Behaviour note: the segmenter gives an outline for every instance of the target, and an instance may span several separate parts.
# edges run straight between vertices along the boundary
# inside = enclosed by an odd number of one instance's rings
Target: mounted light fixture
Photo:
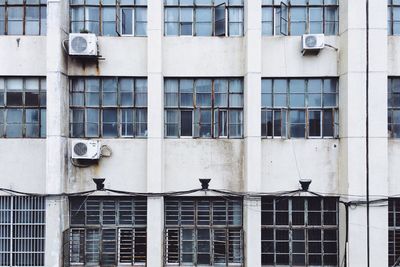
[[[301,186],[303,192],[304,191],[308,191],[310,185],[312,181],[311,179],[300,179],[299,182]]]
[[[93,178],[93,181],[96,185],[96,190],[104,190],[104,184],[105,178]]]
[[[201,184],[202,190],[208,190],[209,184],[209,182],[212,180],[208,178],[200,178],[199,180]]]

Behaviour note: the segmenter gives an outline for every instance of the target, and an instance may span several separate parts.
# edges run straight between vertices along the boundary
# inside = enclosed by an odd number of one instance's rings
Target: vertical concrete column
[[[148,192],[163,192],[163,140],[164,135],[163,126],[163,87],[162,64],[163,15],[163,1],[157,0],[148,0],[148,45],[147,49],[148,83],[148,129],[147,152],[147,188]],[[159,267],[163,266],[163,229],[164,225],[163,214],[163,199],[160,197],[148,198],[147,227],[147,266],[152,267]]]
[[[245,154],[244,177],[245,191],[259,191],[261,187],[261,0],[247,0],[245,3],[245,37],[244,37],[246,49],[244,87],[244,130]],[[254,267],[261,266],[261,218],[260,212],[261,200],[258,198],[251,198],[244,201],[244,228],[245,258],[245,266],[249,266]]]
[[[62,41],[68,38],[68,0],[49,0],[47,6],[47,128],[46,151],[46,193],[55,194],[63,192],[67,177],[67,163],[68,121],[68,82],[66,57],[62,48]],[[66,206],[66,199],[61,197],[55,197],[46,199],[46,240],[45,265],[55,267],[62,266],[62,233],[66,225],[63,214]]]

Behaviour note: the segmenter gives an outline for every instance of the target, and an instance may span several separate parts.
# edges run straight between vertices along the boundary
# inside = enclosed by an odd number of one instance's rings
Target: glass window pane
[[[181,136],[192,136],[192,129],[193,125],[192,116],[192,111],[182,111],[181,114]]]
[[[132,110],[128,109],[125,109],[121,110],[121,136],[132,136],[134,135],[133,112]]]
[[[7,125],[6,126],[6,136],[11,138],[15,138],[22,137],[23,131],[22,133],[23,111],[22,109],[8,109],[6,115],[7,116],[6,121]]]
[[[118,123],[117,114],[117,110],[115,109],[109,109],[111,110],[106,109],[104,110],[103,111],[103,136],[106,137],[114,137],[118,136],[118,132],[117,121]]]
[[[99,135],[99,110],[97,109],[87,109],[86,112],[86,137],[98,137]]]
[[[320,137],[321,135],[321,112],[319,111],[309,111],[309,136],[314,137]]]
[[[178,111],[174,110],[166,110],[165,115],[165,121],[166,123],[165,128],[165,133],[167,137],[178,137],[179,116],[179,115]]]
[[[210,107],[211,105],[211,97],[212,85],[211,80],[205,79],[199,79],[195,81],[196,99],[196,105],[199,107]]]
[[[103,79],[103,106],[116,106],[117,104],[117,79],[109,78],[105,79]]]
[[[147,110],[143,109],[137,109],[136,112],[136,135],[140,137],[147,136]]]
[[[122,8],[121,11],[121,26],[122,34],[131,35],[133,34],[133,9],[131,8]]]

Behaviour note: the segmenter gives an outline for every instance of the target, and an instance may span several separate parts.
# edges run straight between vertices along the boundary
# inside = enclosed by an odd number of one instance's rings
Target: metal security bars
[[[338,198],[298,197],[282,198],[262,197],[262,223],[261,231],[262,239],[262,266],[338,266]]]
[[[388,133],[389,137],[396,138],[400,138],[400,78],[389,78],[388,81]]]
[[[243,0],[164,0],[165,11],[164,18],[164,27],[166,36],[181,36],[185,35],[192,36],[243,36],[244,13]]]
[[[147,203],[146,199],[142,198],[116,197],[113,198],[81,197],[70,198],[70,228],[64,232],[64,266],[79,265],[99,265],[103,266],[118,265],[145,265],[146,261],[146,245]]]
[[[89,32],[97,35],[110,36],[124,35],[137,36],[147,36],[147,0],[70,0],[70,29],[72,33]]]
[[[188,137],[211,138],[243,138],[243,79],[231,78],[229,79],[165,79],[164,89],[165,123],[165,137]]]
[[[242,199],[238,198],[165,198],[165,238],[164,242],[165,262],[166,265],[188,265],[192,266],[203,265],[213,265],[230,266],[237,265],[241,266],[243,262],[243,240],[242,217]]]
[[[11,138],[33,138],[46,137],[46,78],[28,77],[22,78],[10,77],[4,78],[0,77],[0,137]]]
[[[46,35],[46,19],[47,13],[46,6],[47,2],[46,0],[4,0],[0,2],[0,35]]]
[[[147,137],[147,79],[119,78],[112,78],[72,78],[70,85],[70,137],[101,137],[105,138],[124,137]]]
[[[262,130],[262,136],[268,138],[338,138],[338,84],[336,78],[317,79],[312,78],[308,79],[262,79],[262,122],[261,126]]]
[[[339,20],[338,16],[339,12],[339,5],[337,0],[262,0],[262,31],[263,35],[300,35],[308,33],[323,33],[326,35],[337,35],[339,27]]]
[[[389,241],[388,248],[389,249],[388,256],[388,260],[389,266],[394,266],[395,262],[399,259],[400,255],[400,202],[400,198],[390,198],[389,200],[388,227],[389,225],[388,236],[388,243]]]
[[[0,196],[0,266],[44,266],[45,240],[45,199],[40,197]]]

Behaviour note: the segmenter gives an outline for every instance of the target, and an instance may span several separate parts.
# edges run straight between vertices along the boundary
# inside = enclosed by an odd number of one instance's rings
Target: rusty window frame
[[[281,9],[282,3],[288,11],[288,21],[286,21],[287,27],[285,35],[292,35],[290,30],[291,22],[291,8],[297,8],[302,7],[306,8],[306,29],[305,33],[310,33],[310,9],[315,8],[321,8],[323,13],[322,16],[322,23],[323,31],[320,33],[326,34],[327,24],[328,22],[335,23],[335,33],[332,35],[338,35],[339,29],[339,2],[336,4],[330,4],[327,0],[324,0],[323,4],[310,4],[308,0],[307,1],[306,5],[294,5],[290,3],[290,0],[263,0],[262,5],[262,12],[272,12],[271,20],[262,20],[262,24],[270,23],[272,28],[272,34],[264,34],[265,29],[262,30],[264,36],[268,36],[281,35],[281,16],[282,18]],[[337,21],[328,21],[326,15],[327,11],[325,10],[328,8],[336,8],[337,16]],[[326,5],[324,1],[328,2]]]
[[[42,77],[0,77],[0,138],[46,138],[46,78]],[[10,111],[17,111],[17,110],[21,111],[21,122],[16,124],[21,124],[21,136],[7,136],[7,113]],[[8,85],[8,80],[19,80],[22,84],[22,88],[19,90],[9,90]],[[19,94],[22,102],[19,104],[12,104],[7,101],[8,94]],[[29,111],[37,111],[37,123],[28,122],[26,113]],[[33,135],[28,135],[27,127],[30,125],[37,125],[37,133]],[[27,86],[27,81],[31,80],[36,81],[38,86],[37,89],[30,90]],[[36,95],[36,99],[37,103],[28,103],[28,95],[32,96]]]
[[[4,2],[0,3],[0,10],[4,10],[0,14],[4,13],[4,17],[0,17],[0,22],[4,22],[3,23],[3,29],[0,29],[0,35],[9,35],[8,29],[9,15],[8,8],[18,8],[22,9],[22,33],[17,35],[46,35],[47,29],[46,30],[47,24],[47,1],[41,0],[37,0],[37,3],[31,3],[27,0],[23,0],[19,3],[13,3],[9,0],[4,0]],[[39,13],[37,30],[38,34],[31,34],[27,33],[27,21],[28,23],[27,16],[27,8],[39,8]],[[16,34],[11,34],[14,35]]]
[[[271,78],[263,78],[262,82],[270,82],[271,91],[262,91],[266,88],[263,87],[261,93],[263,98],[267,96],[270,100],[270,103],[262,103],[261,114],[265,120],[261,122],[262,132],[262,138],[290,138],[291,125],[289,116],[291,111],[305,111],[305,129],[304,138],[338,138],[339,132],[338,113],[339,115],[339,82],[337,78],[333,77],[324,77],[322,78],[295,78],[291,79]],[[291,80],[305,80],[304,107],[291,107],[290,102],[290,97],[291,93],[289,88]],[[310,136],[309,112],[321,111],[320,126],[321,136]],[[331,129],[332,135],[325,134],[324,129],[324,122],[325,114],[329,113],[332,113],[331,124]],[[309,92],[309,81],[320,81],[321,83],[320,93]],[[276,80],[285,81],[286,85],[286,90],[284,93],[275,91],[274,85]],[[314,106],[309,103],[309,97],[320,94],[320,106]],[[286,105],[275,105],[275,97],[279,95],[285,96],[284,97]],[[331,86],[330,82],[335,82],[335,92],[326,92],[324,89],[327,83]],[[331,105],[323,99],[330,97],[328,96],[334,97],[336,105]],[[278,112],[281,116],[280,125],[276,125],[275,119]],[[272,125],[269,125],[266,114],[272,113]],[[281,128],[281,134],[276,135],[275,129]],[[272,130],[267,127],[272,126]],[[272,132],[272,135],[267,134]]]
[[[91,137],[114,138],[147,138],[147,99],[148,95],[147,82],[147,78],[137,77],[102,77],[98,78],[90,77],[74,77],[70,79],[70,138]],[[104,136],[104,124],[107,124],[103,118],[104,112],[108,110],[115,111],[117,115],[116,128],[116,136]],[[97,111],[98,116],[96,123],[98,127],[97,133],[93,135],[89,135],[88,126],[89,122],[87,113],[92,110]],[[105,91],[103,87],[105,80],[114,79],[116,86],[116,91]],[[108,93],[115,94],[116,100],[116,104],[106,104],[103,100]],[[128,91],[123,91],[121,84],[122,80],[128,80],[132,81],[132,90]],[[122,104],[122,93],[131,94],[132,104]],[[99,82],[98,91],[90,91],[88,83],[91,80]],[[98,104],[92,105],[89,102],[89,94],[98,94]],[[76,123],[83,124],[83,134],[74,134],[74,129]],[[79,111],[84,112],[83,118],[81,122],[74,121],[74,113]],[[129,124],[132,124],[132,134],[124,135],[123,127]],[[127,123],[123,121],[124,112],[130,113],[132,117],[131,121]],[[75,104],[73,98],[79,94],[84,104]],[[78,88],[77,83],[82,83],[84,88]]]
[[[164,232],[164,265],[177,265],[192,264],[196,266],[202,263],[198,262],[201,255],[209,255],[209,262],[213,267],[216,263],[232,266],[236,265],[240,267],[243,263],[243,206],[241,198],[235,198],[231,197],[227,198],[215,197],[204,198],[198,197],[170,197],[165,199],[164,204],[165,227]],[[209,250],[203,252],[198,250],[198,242],[208,242]],[[202,240],[199,236],[199,231],[204,233],[208,232],[208,238]],[[186,246],[191,244],[191,250],[183,249],[183,242],[186,242]],[[191,256],[191,262],[183,258],[185,254]],[[191,239],[186,235],[191,232]]]
[[[305,266],[319,264],[310,262],[310,257],[319,257],[321,261],[320,266],[337,266],[339,263],[339,203],[338,198],[332,197],[262,197],[261,223],[262,241],[262,266],[275,266],[281,264],[291,266],[297,266],[294,260],[294,256],[299,255],[303,255],[305,260]],[[300,253],[294,248],[296,241],[304,244],[304,252]],[[299,239],[293,235],[303,231],[303,238]],[[321,234],[319,239],[311,236],[312,232]],[[329,247],[334,248],[335,252],[327,252]],[[296,207],[295,203],[302,203],[303,207]],[[317,203],[319,203],[319,208],[310,208]],[[334,233],[335,238],[331,239],[328,234]],[[319,247],[320,252],[312,251]],[[334,219],[331,218],[334,213]],[[328,263],[332,261],[337,263]]]
[[[243,138],[244,112],[243,113],[244,86],[242,78],[166,78],[164,81],[164,115],[165,138],[178,138],[191,137],[189,136],[181,136],[181,131],[182,127],[181,122],[181,112],[192,112],[192,138]],[[196,92],[196,82],[200,80],[207,80],[211,82],[211,105],[203,106],[199,106],[196,102],[199,94],[204,94]],[[217,81],[222,81],[227,83],[228,88],[226,92],[227,101],[227,105],[223,106],[217,105],[215,101],[216,95],[221,93],[215,91],[215,85]],[[215,116],[218,115],[218,111],[227,112],[228,121],[227,124],[227,136],[219,136],[216,126],[216,120]],[[192,84],[192,93],[193,101],[191,106],[181,104],[182,94],[190,94],[186,91],[182,93],[181,88],[181,80],[190,81]],[[230,111],[240,112],[241,116],[241,124],[230,123],[229,118]],[[201,111],[211,111],[211,118],[210,123],[201,123]],[[167,121],[167,112],[178,112],[178,119],[177,123]],[[241,134],[238,136],[233,136],[230,132],[228,127],[232,125],[239,125]],[[177,125],[178,129],[177,136],[173,135],[169,136],[166,130],[169,125]],[[210,136],[200,136],[202,124],[210,128]],[[171,82],[177,83],[177,90],[170,91],[166,91],[166,85]],[[170,96],[176,99],[177,105],[167,105],[167,100]],[[234,87],[234,81],[240,81],[240,91],[234,91],[230,89]],[[234,96],[239,96],[242,102],[238,105],[233,105]]]

